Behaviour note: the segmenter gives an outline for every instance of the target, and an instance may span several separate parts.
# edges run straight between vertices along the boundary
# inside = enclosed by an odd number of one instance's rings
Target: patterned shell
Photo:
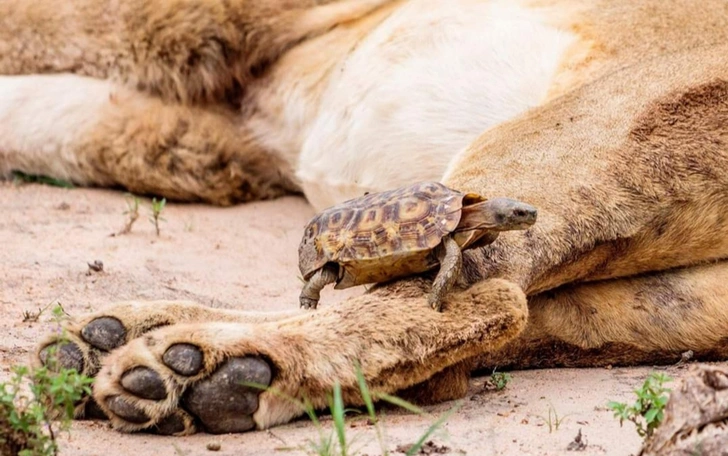
[[[463,201],[466,195],[436,182],[425,182],[389,191],[368,195],[350,200],[322,211],[311,220],[305,230],[299,253],[299,267],[305,279],[329,262],[338,263],[341,268],[340,278],[335,288],[339,289],[365,283],[381,282],[396,277],[428,270],[437,264],[431,252],[442,240],[456,228],[460,220]]]

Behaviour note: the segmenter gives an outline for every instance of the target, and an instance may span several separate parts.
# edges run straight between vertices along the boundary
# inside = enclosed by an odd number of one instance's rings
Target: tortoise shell
[[[436,182],[424,182],[392,190],[352,199],[324,210],[315,216],[306,227],[299,249],[299,268],[305,280],[309,279],[315,272],[329,262],[339,264],[339,278],[334,288],[341,289],[360,284],[381,282],[402,276],[426,271],[438,265],[433,249],[442,242],[442,238],[453,232],[460,221],[463,204],[470,204],[486,200],[478,195],[461,193]]]

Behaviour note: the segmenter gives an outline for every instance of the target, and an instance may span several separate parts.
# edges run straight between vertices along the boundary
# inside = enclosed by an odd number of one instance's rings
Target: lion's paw
[[[102,311],[84,316],[78,320],[65,321],[61,330],[50,335],[39,344],[33,361],[36,366],[43,365],[55,370],[60,368],[71,369],[90,377],[95,377],[99,371],[103,361],[109,353],[130,341],[155,329],[180,322],[207,321],[214,319],[228,320],[233,318],[232,313],[222,310],[212,309],[189,302],[161,301],[157,302],[125,302],[112,305]],[[104,418],[95,403],[85,397],[77,406],[75,412],[76,418]]]
[[[97,377],[94,387],[94,398],[118,430],[130,432],[148,429],[162,434],[183,435],[195,432],[198,426],[210,433],[244,432],[257,428],[253,416],[259,407],[259,395],[272,383],[274,370],[270,362],[255,354],[232,346],[218,346],[213,341],[220,337],[225,338],[232,333],[240,333],[240,326],[212,323],[177,325],[159,330],[132,341],[109,355]]]

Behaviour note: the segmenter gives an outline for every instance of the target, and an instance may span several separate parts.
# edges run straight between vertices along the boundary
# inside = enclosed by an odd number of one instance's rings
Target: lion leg
[[[260,147],[246,130],[235,124],[225,112],[166,103],[105,81],[74,75],[35,75],[31,76],[0,76],[0,175],[6,176],[12,171],[48,176],[83,185],[120,186],[133,193],[154,195],[182,201],[202,201],[221,205],[271,198],[297,191],[291,166],[281,157]]]
[[[341,386],[346,404],[362,404],[357,384],[356,367],[358,362],[372,391],[393,393],[423,382],[441,371],[444,379],[459,379],[461,385],[447,393],[441,386],[432,390],[432,398],[444,398],[463,393],[464,369],[444,371],[450,366],[463,362],[484,350],[495,350],[522,330],[526,320],[525,295],[514,285],[498,280],[481,282],[468,290],[451,293],[444,301],[445,312],[434,312],[426,303],[427,282],[422,279],[397,283],[326,309],[266,323],[192,323],[172,325],[157,329],[126,343],[109,354],[96,378],[94,398],[116,427],[123,431],[154,429],[179,435],[194,432],[196,422],[209,432],[238,432],[282,423],[305,413],[288,398],[306,398],[317,408],[326,408],[328,395],[337,382]],[[264,391],[244,385],[251,382],[271,386]],[[223,402],[218,398],[234,398]]]
[[[529,298],[529,321],[525,332],[499,350],[480,355],[477,365],[482,369],[495,367],[520,368],[581,367],[597,366],[677,363],[683,352],[692,351],[694,360],[728,360],[728,260],[712,264],[649,274],[629,278],[566,286]]]
[[[59,3],[48,0],[29,2],[21,0],[0,0],[0,74],[11,75],[54,73],[72,73],[104,79],[111,78],[133,88],[147,91],[168,101],[195,102],[217,102],[234,97],[255,71],[259,71],[288,49],[308,37],[318,35],[341,23],[359,18],[390,0],[342,0],[330,2],[274,0],[263,3],[256,0],[209,1],[191,0],[128,0],[120,3],[103,0],[76,0]]]

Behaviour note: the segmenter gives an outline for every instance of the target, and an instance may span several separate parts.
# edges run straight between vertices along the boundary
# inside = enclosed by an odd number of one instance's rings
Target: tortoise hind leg
[[[338,276],[336,268],[337,267],[327,264],[316,272],[305,284],[300,296],[300,307],[307,309],[316,309],[320,296],[320,291],[328,284],[336,282]]]
[[[443,242],[436,248],[436,254],[440,263],[440,268],[438,273],[433,282],[431,292],[428,298],[428,302],[433,309],[440,311],[443,298],[456,282],[462,267],[462,254],[459,246],[452,236],[443,237]]]

